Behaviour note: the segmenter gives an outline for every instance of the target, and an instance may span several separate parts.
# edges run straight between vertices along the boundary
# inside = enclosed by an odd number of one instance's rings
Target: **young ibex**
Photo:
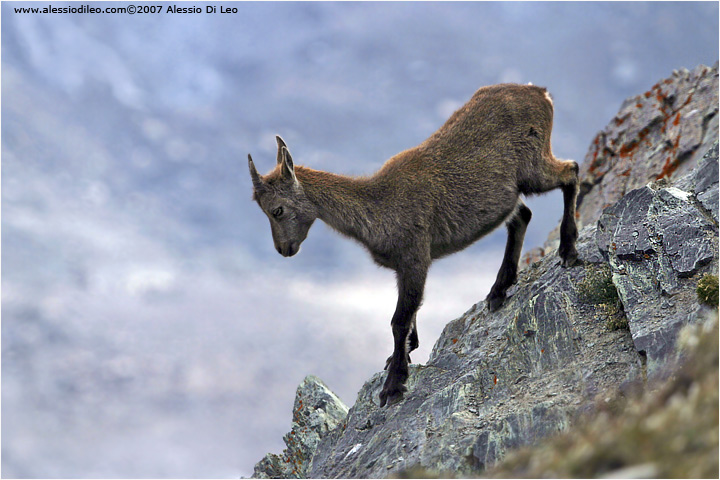
[[[551,152],[550,140],[553,118],[553,103],[546,89],[530,85],[502,84],[482,88],[435,133],[420,145],[400,153],[389,160],[371,177],[351,178],[295,165],[284,141],[278,136],[277,166],[268,175],[260,177],[249,154],[249,167],[254,189],[254,198],[269,218],[276,251],[288,257],[297,253],[315,219],[319,218],[341,233],[357,240],[368,249],[376,263],[396,271],[399,296],[391,324],[394,338],[394,352],[385,364],[388,374],[380,396],[380,406],[402,400],[408,373],[409,353],[418,347],[416,315],[422,299],[428,268],[433,260],[463,249],[506,221],[508,240],[500,270],[486,300],[491,312],[501,307],[509,287],[516,279],[519,258],[531,211],[520,199],[520,194],[537,194],[560,187],[565,195],[559,254],[563,267],[571,267],[577,261],[575,211],[578,166],[576,162],[556,159]]]

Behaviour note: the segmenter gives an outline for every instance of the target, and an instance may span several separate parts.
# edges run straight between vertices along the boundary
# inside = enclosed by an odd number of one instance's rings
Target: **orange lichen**
[[[632,152],[636,149],[638,145],[638,141],[633,141],[630,143],[623,144],[620,148],[619,153],[620,158],[624,158],[632,155]]]
[[[635,150],[639,147],[641,142],[645,140],[650,131],[649,127],[644,127],[638,134],[637,138],[630,141],[631,142],[626,143],[621,146],[618,155],[622,158],[632,157]]]
[[[599,133],[595,138],[593,142],[594,148],[593,157],[588,169],[589,173],[594,173],[596,168],[597,168],[597,159],[599,151]]]
[[[688,95],[688,97],[681,107],[677,110],[681,110],[691,102],[694,94],[694,92]]]
[[[662,178],[671,176],[674,172],[679,166],[677,160],[672,157],[668,157],[662,170],[660,174],[656,178],[656,180],[662,179]]]
[[[666,134],[670,121],[674,127],[679,126],[682,118],[681,110],[691,102],[693,97],[691,92],[680,106],[672,109],[670,92],[663,91],[662,86],[668,85],[671,90],[676,82],[672,78],[657,83],[642,95],[637,97],[636,108],[642,108],[646,106],[642,103],[643,96],[646,100],[652,97],[657,101],[656,107],[662,115],[660,122],[653,122],[642,129],[632,138],[623,143],[617,148],[618,139],[614,138],[608,141],[608,145],[612,145],[614,150],[600,145],[602,132],[594,137],[591,161],[589,162],[588,173],[601,177],[602,173],[598,174],[597,169],[606,164],[611,167],[616,163],[617,158],[626,158],[632,161],[637,150],[641,145],[652,147],[652,142],[649,136],[651,129],[659,128],[661,134]],[[673,144],[666,146],[666,150],[669,155],[657,179],[671,175],[679,166],[677,159],[680,138],[679,134]],[[619,126],[623,124],[628,116],[622,118],[615,116],[614,123]],[[618,176],[630,176],[632,168],[628,168]]]
[[[677,159],[677,154],[679,147],[679,143],[682,135],[678,135],[670,148],[670,155],[667,159],[660,174],[656,178],[656,180],[671,176],[679,166],[679,163]]]

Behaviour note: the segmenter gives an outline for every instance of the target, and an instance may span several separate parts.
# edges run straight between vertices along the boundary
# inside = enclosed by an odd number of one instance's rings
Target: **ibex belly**
[[[459,215],[437,221],[432,233],[431,252],[431,258],[436,259],[460,251],[494,230],[502,224],[513,213],[518,198],[516,194],[513,198],[509,198],[501,203],[488,204],[483,207],[464,211]]]

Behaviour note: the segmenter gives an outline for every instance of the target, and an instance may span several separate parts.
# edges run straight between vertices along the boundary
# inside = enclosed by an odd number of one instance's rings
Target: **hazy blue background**
[[[275,133],[283,134],[298,164],[350,174],[370,174],[392,155],[422,141],[480,86],[504,81],[531,82],[548,87],[555,97],[554,152],[581,161],[594,134],[608,123],[626,97],[642,92],[677,68],[714,63],[718,57],[718,3],[214,3],[239,8],[238,14],[71,15],[15,14],[14,7],[47,5],[2,2],[2,472],[4,477],[232,477],[251,475],[253,464],[269,451],[281,452],[282,434],[289,429],[295,388],[306,374],[317,374],[351,406],[363,382],[382,367],[392,347],[389,323],[396,299],[393,274],[375,267],[362,248],[317,223],[298,256],[285,260],[274,251],[266,218],[252,201],[245,156],[251,151],[260,170],[269,171],[275,160]],[[437,263],[430,274],[425,304],[419,315],[420,350],[412,359],[423,363],[443,326],[486,296],[500,262],[506,234],[502,229],[466,251]],[[540,245],[561,216],[561,196],[557,193],[529,202],[534,213],[525,247]]]

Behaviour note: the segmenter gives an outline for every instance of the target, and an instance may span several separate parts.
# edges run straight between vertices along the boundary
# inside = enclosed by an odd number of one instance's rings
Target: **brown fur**
[[[435,133],[420,145],[395,155],[374,175],[367,177],[347,177],[295,165],[285,143],[278,137],[278,155],[276,168],[264,177],[259,176],[250,157],[249,162],[254,188],[254,198],[269,217],[275,245],[279,253],[288,256],[296,254],[315,218],[319,218],[341,233],[363,243],[377,263],[397,271],[399,296],[396,310],[391,323],[395,342],[394,353],[387,361],[388,375],[380,396],[381,406],[401,400],[408,373],[409,353],[418,346],[415,318],[421,302],[428,268],[434,259],[459,251],[506,222],[508,230],[508,243],[500,271],[487,299],[489,308],[495,310],[501,307],[508,287],[516,280],[518,263],[525,231],[532,214],[520,199],[520,194],[536,194],[560,187],[564,193],[564,210],[559,251],[563,266],[572,266],[578,257],[575,248],[577,232],[574,220],[578,169],[576,162],[559,160],[552,155],[550,144],[553,115],[552,101],[544,88],[527,85],[503,84],[482,88]]]

